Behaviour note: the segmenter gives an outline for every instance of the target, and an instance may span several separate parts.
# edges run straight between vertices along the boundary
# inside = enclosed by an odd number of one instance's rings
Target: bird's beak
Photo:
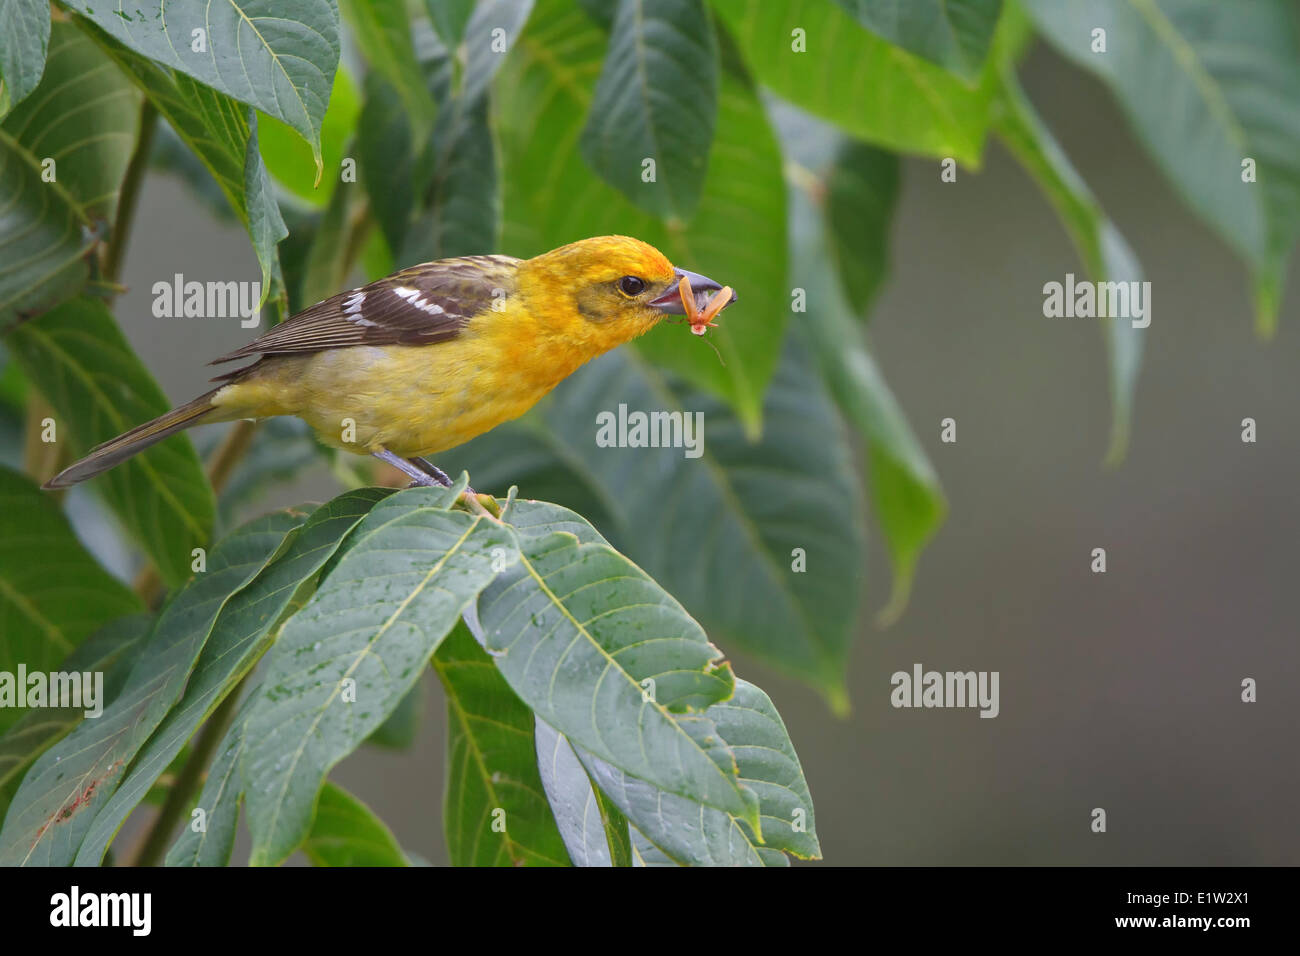
[[[681,277],[688,279],[695,298],[697,309],[702,310],[710,297],[722,288],[720,284],[704,276],[682,269],[675,269],[675,278],[673,283],[664,294],[652,300],[648,304],[666,314],[684,315],[685,311],[678,288]],[[731,301],[735,301],[734,294]]]

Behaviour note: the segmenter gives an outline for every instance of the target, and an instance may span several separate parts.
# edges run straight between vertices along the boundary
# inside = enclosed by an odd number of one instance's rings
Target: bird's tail
[[[145,449],[189,427],[217,410],[211,403],[211,398],[221,389],[215,389],[150,421],[142,424],[92,449],[90,453],[68,467],[41,486],[46,489],[66,488],[98,475]]]

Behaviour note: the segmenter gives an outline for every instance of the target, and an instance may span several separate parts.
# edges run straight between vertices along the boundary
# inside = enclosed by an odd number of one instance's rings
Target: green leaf
[[[467,24],[464,39],[465,66],[459,92],[467,105],[475,105],[487,97],[490,84],[517,45],[534,8],[534,0],[478,0]]]
[[[742,782],[759,796],[764,840],[760,843],[750,825],[734,816],[664,792],[613,767],[578,746],[577,755],[600,791],[607,794],[636,830],[668,860],[681,865],[736,866],[785,865],[784,850],[802,858],[820,858],[820,848],[815,833],[811,798],[797,757],[783,724],[769,698],[755,686],[737,679],[733,698],[710,707],[706,712],[736,756]]]
[[[9,347],[28,379],[56,411],[58,434],[78,454],[168,410],[170,405],[128,343],[101,300],[81,297],[20,326],[10,335]],[[97,488],[130,534],[152,559],[166,583],[174,586],[189,577],[193,548],[208,546],[215,507],[212,492],[188,437],[178,435],[157,444],[96,479]]]
[[[506,517],[520,532],[521,563],[497,576],[480,598],[478,612],[484,643],[509,685],[540,719],[617,767],[698,802],[756,820],[757,806],[752,794],[738,783],[734,759],[710,721],[694,712],[731,694],[732,672],[700,627],[664,589],[587,527],[580,537],[568,530],[550,531],[551,522],[572,529],[577,516],[563,508],[536,502],[514,502]],[[519,517],[540,512],[551,519],[519,527]]]
[[[688,798],[668,793],[644,781],[628,775],[576,745],[578,758],[599,791],[603,792],[630,824],[671,861],[680,865],[721,866],[731,867],[764,865],[749,828],[736,817],[724,811],[705,806]]]
[[[811,797],[785,726],[768,696],[752,684],[737,679],[735,696],[705,711],[735,752],[742,781],[760,797],[764,843],[759,843],[748,822],[661,790],[618,770],[538,721],[538,757],[556,818],[580,865],[609,866],[611,858],[594,808],[602,791],[633,830],[633,841],[644,865],[745,866],[787,866],[785,851],[802,858],[820,858]]]
[[[165,0],[123,0],[115,5],[88,0],[67,0],[66,5],[91,21],[127,47],[169,69],[180,72],[225,95],[256,108],[292,127],[312,146],[318,171],[321,167],[320,131],[340,53],[337,5],[329,0],[225,0],[219,3],[168,4],[164,15]]]
[[[430,158],[424,161],[433,165],[434,173],[429,192],[428,208],[409,227],[397,257],[398,264],[403,266],[457,256],[492,254],[499,247],[500,205],[496,150],[488,120],[489,112],[487,98],[482,98],[475,106],[467,106],[458,98],[439,114],[430,143]]]
[[[973,168],[979,168],[987,122],[988,102],[994,85],[991,63],[974,89],[956,76],[864,30],[840,6],[820,0],[789,0],[780,4],[754,0],[713,0],[713,7],[734,36],[759,81],[802,108],[837,124],[845,133],[892,150],[953,158]],[[1017,48],[1024,36],[1022,17],[1004,15],[990,60],[1000,60],[999,43],[1005,48]]]
[[[475,0],[425,0],[427,12],[438,35],[444,44],[453,48],[458,46],[465,34],[467,24],[475,7]]]
[[[0,228],[0,326],[13,311],[21,316],[40,312],[75,294],[89,277],[86,259],[95,242],[96,220],[113,220],[120,185],[136,141],[139,125],[139,97],[104,54],[70,23],[56,23],[49,40],[49,58],[42,81],[33,94],[7,116],[0,130],[0,209],[6,209]]]
[[[431,128],[436,111],[433,99],[423,80],[413,41],[405,0],[340,0],[340,8],[370,69],[382,75],[398,92],[417,139],[424,137]]]
[[[826,220],[827,238],[817,240],[818,254],[829,258],[854,311],[863,317],[888,275],[889,233],[899,193],[899,157],[843,136],[835,127],[774,96],[767,97],[767,105],[786,157],[786,175],[792,194],[801,190],[815,201]],[[792,263],[805,237],[796,236],[793,219],[791,233]],[[801,267],[791,271],[800,281],[791,284],[803,288]]]
[[[1089,276],[1096,282],[1142,282],[1142,267],[1127,243],[1105,213],[1020,88],[1013,74],[1008,70],[998,104],[996,130],[1008,148],[1035,178],[1071,235]],[[1102,318],[1102,324],[1108,348],[1112,426],[1106,461],[1113,466],[1123,460],[1129,440],[1137,381],[1141,363],[1145,331],[1134,327],[1130,319]]]
[[[534,746],[534,718],[530,709],[515,695],[494,664],[463,624],[459,624],[434,653],[433,663],[446,692],[448,716],[444,826],[450,860],[456,866],[542,865],[563,867],[569,860],[545,796]]]
[[[363,187],[355,183],[340,182],[335,189],[323,217],[316,228],[306,260],[300,293],[302,303],[313,304],[324,300],[345,289],[354,264],[355,250],[352,245],[355,218],[365,202]]]
[[[423,20],[415,20],[412,24],[412,36],[423,77],[436,103],[444,104],[450,99],[461,80],[468,51],[462,48],[449,48],[430,23]],[[531,0],[522,0],[522,4],[531,5]]]
[[[21,416],[26,407],[27,397],[27,385],[16,363],[9,360],[8,351],[0,339],[0,406],[13,417]]]
[[[607,844],[611,852],[611,866],[616,867],[631,867],[633,853],[628,820],[619,808],[598,788],[593,788],[594,799],[600,813],[601,821]]]
[[[583,155],[596,172],[640,208],[656,216],[690,219],[702,194],[717,112],[718,86],[718,47],[710,16],[702,0],[619,0],[607,51],[580,142]],[[654,162],[654,177],[647,182],[646,161]]]
[[[612,867],[610,848],[596,795],[586,772],[567,739],[543,720],[535,719],[535,739],[538,768],[546,798],[570,859],[576,867]]]
[[[836,0],[839,5],[855,16],[861,25],[892,43],[926,60],[938,64],[972,82],[978,78],[989,50],[1003,0]]]
[[[844,670],[858,612],[864,554],[864,531],[859,486],[844,428],[810,364],[794,341],[767,394],[762,440],[751,444],[740,421],[717,401],[674,382],[625,351],[603,356],[560,385],[539,411],[539,436],[580,480],[573,485],[574,507],[596,494],[614,520],[605,526],[615,544],[672,593],[724,648],[746,651],[820,689],[837,709],[846,705]],[[687,458],[687,448],[601,446],[617,439],[621,405],[626,412],[681,414],[683,425],[703,422],[703,440]],[[506,467],[504,473],[532,496],[526,473]],[[470,444],[459,461],[476,465],[476,447]],[[803,549],[808,571],[795,571],[796,549]],[[632,439],[630,419],[624,439]]]
[[[324,116],[321,129],[321,149],[323,166],[326,172],[317,183],[313,151],[294,130],[273,117],[261,116],[258,123],[259,148],[267,169],[276,182],[297,198],[315,207],[326,205],[341,180],[342,160],[350,154],[345,149],[354,133],[361,109],[360,97],[350,72],[341,65],[335,74],[328,109]]]
[[[726,42],[720,45],[723,66],[712,158],[696,214],[687,222],[670,226],[638,210],[619,193],[593,175],[576,151],[605,49],[605,34],[582,11],[561,0],[544,0],[505,65],[497,83],[505,189],[504,250],[526,258],[582,237],[606,234],[634,235],[660,248],[677,266],[699,272],[735,289],[740,298],[710,334],[725,361],[725,366],[705,343],[694,341],[679,325],[663,324],[637,342],[638,350],[736,407],[752,434],[759,427],[763,392],[778,362],[790,297],[785,284],[785,205],[780,152],[761,105],[735,53]]]
[[[53,160],[57,180],[77,204],[85,219],[114,221],[119,190],[139,133],[140,95],[96,44],[69,22],[56,23],[50,38],[45,77],[33,95],[5,118],[4,129],[41,161]]]
[[[617,2],[611,4],[608,0],[575,0],[588,17],[607,31],[612,28],[617,9]]]
[[[43,183],[41,162],[0,126],[0,208],[6,211],[0,222],[0,328],[6,327],[12,318],[36,314],[79,292],[90,274],[85,257],[94,246],[94,240],[72,196],[57,182]]]
[[[661,851],[635,828],[629,825],[629,834],[632,844],[633,866],[644,867],[674,867],[679,865]],[[776,856],[786,859],[784,853]]]
[[[832,270],[825,225],[812,197],[824,192],[811,172],[804,170],[803,185],[791,191],[793,283],[806,289],[808,306],[799,323],[822,378],[841,411],[866,441],[872,503],[887,547],[893,571],[892,593],[877,618],[882,625],[894,622],[906,608],[919,555],[946,518],[947,505],[936,473],[864,342],[861,329]]]
[[[321,791],[312,828],[301,848],[313,865],[335,867],[404,867],[410,864],[389,828],[360,800],[332,782],[326,782]]]
[[[842,142],[827,177],[825,208],[830,234],[829,253],[853,310],[860,316],[865,315],[889,272],[889,232],[899,193],[899,161],[896,155],[847,139]]]
[[[366,191],[372,215],[378,224],[390,250],[400,250],[416,206],[414,179],[414,148],[411,129],[397,91],[377,73],[369,73],[365,82],[365,100],[358,122],[356,141],[359,179]]]
[[[77,646],[58,667],[61,672],[103,673],[102,697],[96,702],[105,708],[109,707],[120,691],[154,622],[149,614],[132,614],[109,622]],[[34,760],[81,722],[87,708],[83,707],[48,707],[26,711],[0,738],[0,821],[9,802],[10,792]]]
[[[249,234],[262,271],[263,298],[269,294],[271,279],[279,273],[274,246],[287,234],[258,145],[256,115],[252,109],[240,106],[236,101],[189,78],[184,73],[166,69],[137,54],[95,28],[87,26],[92,37],[145,94],[183,142],[203,161]]]
[[[88,636],[110,621],[140,609],[140,600],[125,586],[102,569],[81,545],[55,500],[22,475],[0,467],[0,672],[14,680],[20,664],[31,672],[49,672]],[[22,716],[11,700],[7,706],[0,706],[0,731]]]
[[[118,699],[97,720],[84,722],[37,760],[20,787],[0,835],[0,865],[70,865],[93,821],[120,782],[131,763],[180,698],[219,613],[232,596],[254,579],[288,534],[305,516],[280,511],[246,524],[211,550],[205,571],[180,590],[162,612]]]
[[[459,89],[444,106],[416,168],[429,171],[430,181],[416,183],[426,209],[417,217],[397,254],[398,262],[403,265],[456,256],[495,253],[499,248],[501,209],[497,149],[489,121],[489,85],[506,58],[499,50],[498,39],[503,35],[507,45],[513,45],[528,18],[533,4],[516,0],[484,0],[475,9],[467,25],[465,40],[466,63]]]
[[[301,527],[288,533],[276,556],[252,582],[230,598],[213,625],[181,698],[136,757],[128,774],[96,816],[78,852],[77,865],[97,865],[127,817],[225,697],[234,690],[274,640],[274,630],[301,586],[312,579],[347,535],[388,491],[370,488],[348,492],[312,511]]]
[[[239,772],[241,758],[247,740],[246,729],[248,713],[257,696],[255,689],[244,701],[222,740],[210,765],[196,807],[203,810],[202,829],[197,829],[194,815],[166,854],[164,865],[169,866],[227,866],[232,854],[244,791]]]
[[[1102,0],[1084,7],[1041,0],[1030,0],[1025,4],[1041,31],[1063,55],[1099,77],[1109,86],[1138,137],[1187,204],[1243,256],[1254,276],[1257,329],[1267,337],[1275,329],[1287,259],[1300,231],[1300,14],[1289,0],[1256,0],[1250,3],[1222,4],[1207,0]],[[1106,30],[1106,53],[1093,52],[1095,29]],[[1257,182],[1244,182],[1243,162],[1255,160]]]
[[[785,725],[768,695],[751,683],[737,678],[734,697],[710,708],[708,714],[714,719],[719,731],[735,752],[743,782],[759,796],[762,819],[762,844],[758,852],[766,857],[768,851],[785,851],[801,859],[818,859],[822,855],[816,832],[812,799],[799,761]]]
[[[251,743],[243,758],[245,779],[258,782],[247,794],[247,817],[253,837],[252,861],[255,865],[278,864],[308,835],[317,794],[330,768],[364,741],[398,705],[461,613],[494,574],[494,565],[517,560],[512,531],[495,521],[449,509],[464,483],[452,489],[416,488],[394,494],[377,506],[355,530],[341,555],[325,571],[313,599],[286,623],[269,658],[262,695],[248,722]]]
[[[0,0],[0,79],[5,87],[10,107],[18,105],[38,86],[45,66],[51,28],[50,5],[46,0]],[[6,112],[0,109],[0,118]]]

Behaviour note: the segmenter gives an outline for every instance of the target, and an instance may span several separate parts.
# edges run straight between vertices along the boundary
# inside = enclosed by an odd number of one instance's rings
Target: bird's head
[[[685,314],[678,287],[682,277],[688,278],[699,309],[722,286],[701,275],[676,268],[658,249],[638,239],[624,236],[603,236],[573,242],[527,261],[520,275],[520,291],[534,301],[560,305],[564,313],[591,324],[591,333],[625,341],[646,331],[667,315]]]

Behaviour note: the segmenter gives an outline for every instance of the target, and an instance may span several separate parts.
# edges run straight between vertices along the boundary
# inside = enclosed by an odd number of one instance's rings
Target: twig
[[[250,446],[259,424],[255,421],[242,420],[235,423],[234,427],[229,430],[218,447],[209,458],[207,465],[207,472],[214,494],[219,495],[224,488],[233,470]]]
[[[148,608],[155,607],[164,590],[164,584],[154,565],[148,564],[140,571],[132,582],[132,588]]]

